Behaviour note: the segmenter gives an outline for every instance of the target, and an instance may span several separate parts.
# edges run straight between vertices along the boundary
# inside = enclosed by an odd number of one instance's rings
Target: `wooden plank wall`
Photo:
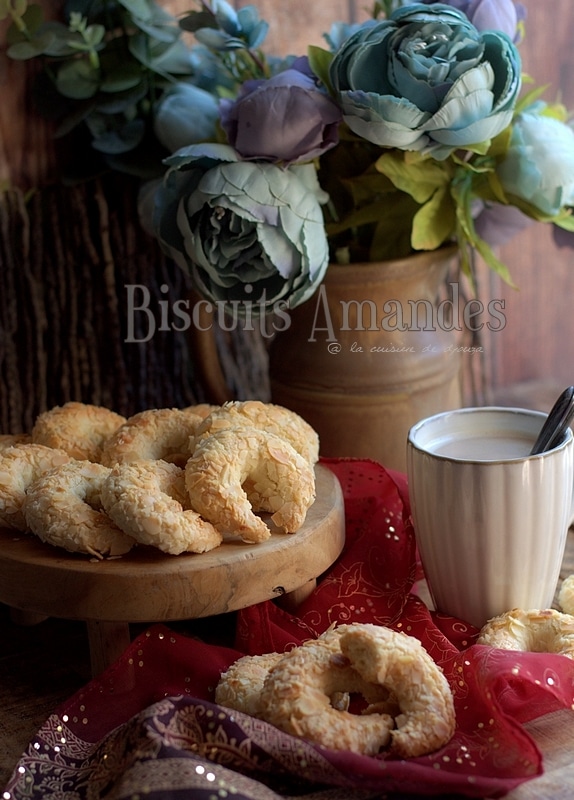
[[[481,281],[482,296],[504,300],[507,324],[503,330],[495,333],[485,342],[487,349],[487,381],[495,391],[524,381],[574,383],[574,316],[571,305],[574,294],[574,252],[569,249],[560,249],[554,244],[550,230],[546,226],[534,225],[502,249],[501,255],[510,267],[518,289],[511,289],[486,272]],[[14,65],[3,59],[0,64],[0,89],[2,100],[0,115],[0,179],[27,188],[50,177],[54,167],[41,123],[27,117],[30,101],[25,89],[22,65]],[[551,84],[546,96],[550,100],[559,95],[567,106],[574,110],[574,3],[570,0],[521,0],[528,12],[526,40],[521,44],[524,70],[539,82]],[[258,5],[262,16],[272,24],[267,47],[278,53],[304,53],[308,43],[322,44],[322,34],[335,19],[359,20],[365,17],[363,0],[333,0],[318,2],[305,0],[261,0]],[[193,5],[192,0],[171,0],[164,4],[174,12],[189,10]],[[236,6],[248,5],[247,0],[236,0]],[[58,4],[42,3],[52,10]]]
[[[574,250],[555,246],[550,227],[539,224],[531,227],[502,249],[501,254],[511,268],[517,290],[510,289],[493,278],[490,283],[491,296],[505,299],[507,324],[504,330],[493,335],[490,348],[491,384],[495,387],[506,387],[522,382],[574,384]],[[528,11],[526,39],[521,47],[524,71],[534,77],[539,84],[551,84],[544,97],[549,100],[559,97],[574,114],[574,4],[569,0],[522,0]]]

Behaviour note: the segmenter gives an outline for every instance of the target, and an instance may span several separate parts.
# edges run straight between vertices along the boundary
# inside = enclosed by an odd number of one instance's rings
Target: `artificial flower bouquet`
[[[196,289],[209,301],[237,305],[246,302],[264,312],[280,303],[292,307],[308,299],[318,287],[330,262],[351,263],[396,258],[458,242],[463,269],[469,270],[469,253],[476,251],[507,281],[512,278],[492,249],[533,219],[574,231],[574,134],[563,106],[541,100],[542,89],[522,93],[523,76],[519,49],[525,26],[523,8],[512,0],[376,1],[370,19],[361,24],[334,23],[322,47],[310,46],[307,53],[279,58],[265,52],[264,41],[268,28],[253,5],[234,10],[225,0],[207,0],[177,20],[152,0],[67,0],[67,23],[47,22],[24,0],[0,0],[0,16],[12,16],[9,54],[16,58],[43,57],[55,93],[66,102],[60,121],[60,134],[82,125],[102,166],[150,177],[141,192],[141,220],[157,237],[166,253],[190,275]]]

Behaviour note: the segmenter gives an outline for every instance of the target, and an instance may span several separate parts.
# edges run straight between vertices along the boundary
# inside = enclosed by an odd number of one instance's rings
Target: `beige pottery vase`
[[[276,335],[270,350],[270,376],[272,401],[296,411],[319,432],[322,456],[371,458],[394,470],[406,471],[406,435],[412,424],[424,417],[461,406],[461,362],[457,343],[459,334],[450,320],[446,303],[452,303],[440,293],[456,254],[455,247],[438,251],[421,253],[401,260],[328,267],[323,285],[311,300],[290,312],[290,326]]]

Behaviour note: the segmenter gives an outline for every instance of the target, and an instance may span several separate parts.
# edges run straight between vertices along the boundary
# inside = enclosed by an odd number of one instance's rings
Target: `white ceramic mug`
[[[521,409],[486,407],[445,412],[420,421],[409,430],[407,445],[407,467],[412,514],[418,548],[435,608],[480,627],[490,618],[513,608],[539,609],[551,607],[557,585],[571,517],[574,476],[574,440],[572,430],[568,429],[562,442],[552,450],[537,456],[528,455],[546,418],[545,413]]]

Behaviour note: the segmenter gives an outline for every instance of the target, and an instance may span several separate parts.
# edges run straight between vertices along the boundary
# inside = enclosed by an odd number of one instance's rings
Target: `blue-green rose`
[[[358,30],[344,42],[331,63],[330,77],[348,125],[356,134],[378,145],[430,153],[436,159],[444,159],[455,149],[479,144],[493,138],[510,124],[521,83],[519,54],[509,36],[499,31],[478,31],[463,13],[445,4],[426,5],[418,3],[395,10],[390,18]]]
[[[156,106],[154,120],[154,131],[160,142],[171,152],[188,145],[215,138],[217,123],[219,119],[219,106],[217,98],[209,92],[190,83],[180,81],[166,92]]]
[[[272,311],[274,307],[294,307],[311,296],[324,276],[328,263],[328,248],[320,202],[326,199],[319,187],[314,166],[310,164],[283,169],[273,164],[242,160],[231,146],[206,143],[181,149],[165,161],[169,167],[163,182],[155,193],[154,228],[163,249],[179,266],[188,271],[198,292],[208,300],[222,304],[241,315],[249,308],[254,315]]]
[[[524,200],[544,215],[555,216],[564,206],[574,206],[574,132],[571,127],[560,120],[545,113],[547,106],[540,102],[518,115],[513,125],[510,146],[506,157],[496,171],[505,191],[511,195]]]

